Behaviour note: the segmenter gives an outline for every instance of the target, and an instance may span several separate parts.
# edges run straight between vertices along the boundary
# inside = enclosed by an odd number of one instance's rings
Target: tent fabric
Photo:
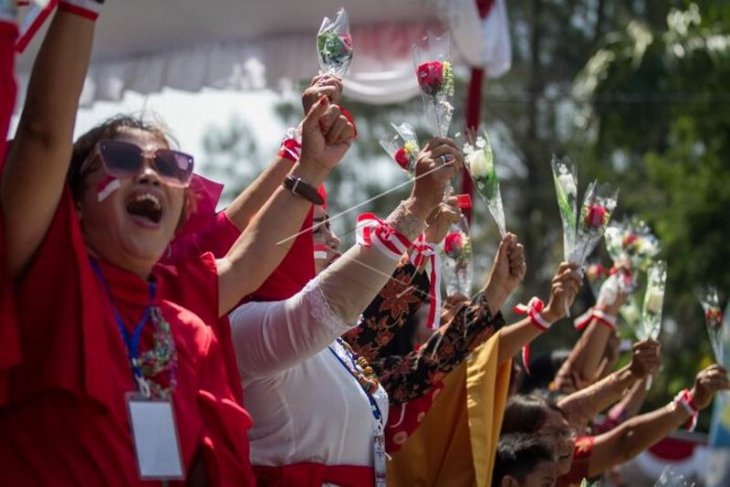
[[[168,2],[151,3],[143,0],[110,3],[100,17],[93,61],[82,96],[82,105],[89,105],[97,100],[120,101],[127,90],[145,94],[157,92],[165,87],[194,92],[207,87],[238,90],[281,89],[294,80],[309,79],[317,74],[318,66],[315,51],[315,36],[322,18],[326,15],[332,16],[341,3],[349,12],[355,48],[353,62],[345,85],[346,95],[358,101],[374,104],[399,103],[418,95],[410,45],[428,30],[439,32],[450,29],[454,37],[452,57],[457,62],[487,66],[488,76],[498,76],[509,68],[509,47],[497,41],[504,38],[509,46],[504,0],[497,0],[488,17],[480,22],[474,0],[399,0],[294,2],[270,0],[255,7],[231,0],[222,0],[212,9],[193,0],[175,0],[176,15],[172,16]],[[31,64],[41,40],[36,38],[18,63],[22,101]]]

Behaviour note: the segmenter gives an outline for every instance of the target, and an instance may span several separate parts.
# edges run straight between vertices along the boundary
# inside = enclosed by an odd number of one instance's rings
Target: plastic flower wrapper
[[[622,319],[626,326],[637,340],[641,333],[641,318],[642,306],[641,299],[638,293],[635,292],[629,296],[627,300],[619,310]]]
[[[649,339],[656,340],[661,330],[662,313],[663,301],[665,292],[666,276],[667,269],[666,262],[662,261],[658,261],[650,267],[648,271],[647,287],[643,303],[640,332],[638,339],[643,340]],[[649,390],[652,383],[652,376],[647,377],[646,389]]]
[[[617,192],[607,185],[599,185],[594,181],[589,186],[585,195],[576,226],[575,246],[568,260],[582,267],[603,236],[612,213],[617,203]]]
[[[609,269],[607,269],[599,262],[593,262],[586,265],[585,275],[594,296],[597,299],[599,295],[601,287],[610,274],[609,273]]]
[[[330,73],[338,76],[344,78],[349,69],[353,54],[353,44],[350,32],[349,20],[346,12],[344,8],[340,8],[334,21],[327,17],[324,18],[317,36],[317,50],[321,73]]]
[[[471,242],[469,228],[466,218],[462,216],[459,222],[452,225],[444,239],[442,246],[444,257],[444,266],[443,279],[446,285],[447,295],[451,296],[457,293],[467,296],[471,296],[471,291],[473,270]]]
[[[434,135],[442,137],[447,136],[453,113],[452,99],[454,94],[454,76],[452,64],[449,59],[450,39],[448,32],[437,38],[432,32],[428,32],[421,42],[413,45],[413,53],[416,75],[427,119]]]
[[[391,158],[403,169],[410,174],[414,175],[415,164],[420,148],[414,129],[410,124],[404,123],[397,125],[391,123],[394,132],[388,134],[388,137],[379,140],[380,145]]]
[[[636,285],[635,272],[647,270],[660,250],[659,242],[646,223],[636,218],[628,221],[620,222],[611,222],[607,228],[605,234],[606,248],[615,265],[620,262],[625,262],[629,264],[630,270],[621,273],[623,278],[620,282],[622,292],[628,293],[633,291]]]
[[[692,482],[679,472],[675,472],[671,465],[667,465],[662,471],[662,472],[655,484],[654,487],[694,487],[696,484]]]
[[[720,305],[719,295],[717,289],[712,287],[702,290],[699,294],[699,299],[704,311],[706,325],[714,355],[717,363],[724,366],[724,355],[725,341],[730,338],[729,334],[725,331],[723,323],[723,314]]]
[[[553,156],[551,163],[558,205],[563,228],[564,250],[564,259],[569,261],[575,246],[577,215],[577,173],[575,165],[566,157],[560,158]]]
[[[465,157],[466,166],[480,193],[486,202],[489,210],[495,221],[502,237],[506,235],[505,219],[501,194],[499,180],[496,173],[491,143],[487,132],[483,130],[483,135],[469,138],[469,142],[465,143],[463,149]]]

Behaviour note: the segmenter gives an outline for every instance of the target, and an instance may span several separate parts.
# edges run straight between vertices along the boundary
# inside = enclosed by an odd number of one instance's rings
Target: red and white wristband
[[[686,426],[686,429],[691,432],[695,429],[698,420],[699,410],[696,405],[693,397],[689,389],[684,389],[677,394],[674,399],[674,402],[681,406],[690,414],[690,418]]]
[[[96,20],[100,13],[104,3],[104,0],[59,0],[59,10],[67,11],[86,18],[90,20]]]
[[[429,310],[427,326],[432,330],[438,329],[440,325],[441,295],[441,270],[442,266],[440,253],[438,250],[438,246],[425,240],[423,233],[415,242],[414,250],[411,255],[411,263],[417,268],[428,263],[431,267],[429,275]]]
[[[17,5],[29,8],[19,28],[19,35],[15,47],[18,52],[23,52],[50,15],[57,7],[60,10],[84,17],[93,21],[97,19],[102,8],[105,0],[52,0],[31,2],[26,0],[18,0]]]
[[[547,322],[543,317],[541,313],[545,306],[543,301],[536,297],[530,299],[527,305],[522,304],[518,304],[513,308],[514,312],[520,315],[527,315],[534,326],[542,332],[546,331],[551,327],[552,323]],[[522,355],[523,365],[527,374],[531,375],[529,368],[530,354],[529,343],[522,348]]]
[[[574,320],[574,327],[579,331],[585,329],[591,322],[594,318],[599,323],[613,330],[617,330],[617,317],[600,310],[592,308],[585,313]]]
[[[301,156],[302,145],[301,140],[301,130],[298,128],[289,128],[287,131],[286,136],[282,141],[278,154],[278,156],[294,162],[298,162]]]
[[[374,247],[393,260],[398,260],[412,247],[412,242],[402,234],[393,228],[387,223],[371,213],[365,213],[357,217],[356,240],[356,244],[368,247]]]

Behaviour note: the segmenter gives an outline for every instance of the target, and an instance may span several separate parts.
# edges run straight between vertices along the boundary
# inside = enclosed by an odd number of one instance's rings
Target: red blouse
[[[69,192],[65,191],[44,241],[17,286],[17,303],[24,363],[10,372],[8,404],[0,409],[0,473],[4,485],[156,485],[139,480],[124,398],[126,392],[135,390],[129,360],[114,317],[109,296],[92,269]],[[156,303],[173,331],[178,356],[177,383],[173,400],[183,463],[188,470],[200,454],[212,485],[254,485],[246,432],[252,423],[247,413],[238,404],[230,386],[221,349],[214,329],[218,324],[218,284],[215,263],[210,253],[175,265],[156,265],[152,275],[158,286]],[[149,303],[148,283],[125,270],[103,262],[99,264],[111,290],[113,301],[130,332]],[[140,350],[150,349],[153,326],[145,326]]]

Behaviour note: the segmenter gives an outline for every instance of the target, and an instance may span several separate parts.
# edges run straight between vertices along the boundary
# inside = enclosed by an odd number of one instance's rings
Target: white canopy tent
[[[243,89],[280,88],[287,80],[310,79],[318,70],[315,52],[315,37],[323,16],[333,17],[340,6],[344,6],[349,14],[356,53],[345,85],[348,96],[361,101],[379,104],[403,101],[417,94],[410,45],[430,28],[437,32],[450,28],[454,41],[453,56],[475,66],[487,66],[488,74],[497,77],[509,69],[510,51],[504,0],[496,0],[488,19],[480,22],[475,0],[270,0],[254,2],[250,0],[109,0],[99,21],[92,65],[81,102],[88,105],[96,100],[119,101],[127,89],[144,94],[157,92],[166,87],[196,92],[205,87]],[[18,60],[21,99],[31,64],[40,43],[40,34]]]

